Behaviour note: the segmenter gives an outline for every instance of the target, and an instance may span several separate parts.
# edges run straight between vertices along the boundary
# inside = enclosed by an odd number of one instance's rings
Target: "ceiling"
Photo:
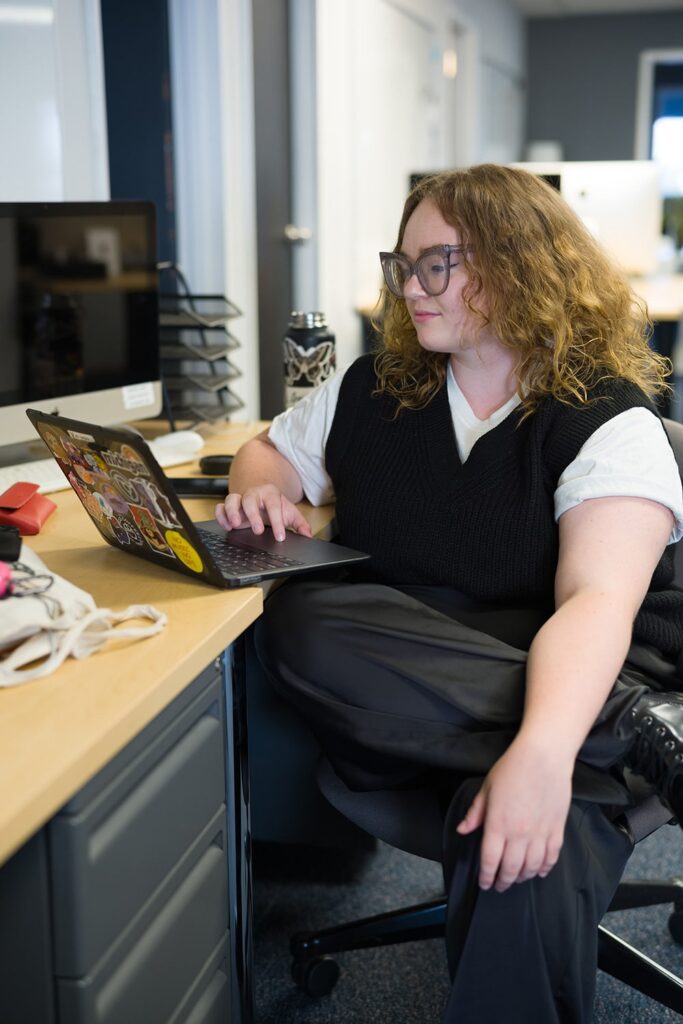
[[[524,15],[532,17],[562,17],[575,15],[608,14],[644,14],[662,11],[683,11],[683,0],[515,0],[517,6]]]

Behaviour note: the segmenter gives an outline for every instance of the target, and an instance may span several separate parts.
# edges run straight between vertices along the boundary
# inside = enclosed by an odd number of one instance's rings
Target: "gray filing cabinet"
[[[5,962],[3,973],[15,970],[15,986],[7,1006],[0,987],[1,1024],[22,1024],[31,1003],[27,989],[41,987],[46,1024],[224,1024],[233,1020],[231,910],[235,873],[231,871],[231,833],[226,812],[226,752],[231,743],[231,707],[226,721],[225,686],[228,658],[215,661],[126,747],[98,773],[47,825],[40,837],[39,865],[30,843],[0,873],[0,900],[5,872],[33,892],[36,878],[48,877],[40,914],[44,934],[51,934],[50,951],[40,961],[41,978],[25,966],[35,951],[8,944],[17,963],[23,961],[27,979],[23,1000],[15,968]],[[4,931],[14,926],[6,920],[0,905],[0,949]]]

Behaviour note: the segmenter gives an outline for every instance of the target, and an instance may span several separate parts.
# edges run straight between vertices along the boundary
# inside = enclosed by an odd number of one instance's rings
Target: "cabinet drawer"
[[[78,980],[58,979],[58,1004],[60,1024],[165,1024],[191,988],[206,961],[221,943],[226,957],[228,938],[226,930],[228,893],[225,854],[221,847],[212,845],[206,851],[149,926],[116,965],[99,966],[90,976]]]
[[[183,723],[185,729],[169,748],[164,732],[146,752],[143,771],[125,773],[127,786],[119,785],[114,801],[110,784],[105,799],[95,799],[79,813],[59,815],[50,825],[55,955],[56,974],[69,977],[81,977],[87,973],[156,890],[225,801],[223,723],[208,708],[193,721]]]
[[[120,799],[121,793],[132,787],[177,740],[192,722],[206,712],[218,717],[224,717],[221,674],[217,663],[213,663],[204,670],[164,709],[65,804],[59,815],[73,816],[88,811],[90,815],[103,817]]]
[[[189,1015],[183,1019],[182,1024],[228,1024],[230,1017],[230,985],[228,976],[225,971],[221,970],[216,973]]]
[[[222,1024],[229,1024],[231,1017],[231,991],[229,958],[230,951],[224,939],[203,966],[193,985],[166,1024],[191,1024],[198,1021],[212,1024],[217,1019]]]

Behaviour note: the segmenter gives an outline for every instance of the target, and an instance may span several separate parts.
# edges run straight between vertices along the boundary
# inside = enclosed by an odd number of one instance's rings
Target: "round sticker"
[[[96,453],[89,450],[86,450],[84,454],[84,458],[88,465],[95,471],[107,472],[107,466],[101,456]]]
[[[98,492],[94,492],[93,495],[104,515],[108,518],[112,518],[115,510],[107,500],[106,497]]]
[[[54,456],[63,460],[65,455],[65,454],[61,441],[61,436],[54,430],[45,428],[41,428],[40,432],[43,439]]]
[[[166,541],[181,562],[193,571],[197,572],[201,572],[203,568],[203,563],[198,553],[186,539],[178,531],[172,530],[166,530],[165,535]]]
[[[139,466],[146,471],[146,466],[140,455],[130,446],[124,443],[120,447],[120,456],[127,461],[136,463]]]
[[[74,469],[85,484],[94,485],[96,479],[92,472],[79,463],[74,463]]]

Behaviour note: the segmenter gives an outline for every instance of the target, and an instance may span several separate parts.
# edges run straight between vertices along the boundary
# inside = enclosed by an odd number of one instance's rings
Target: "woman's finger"
[[[483,788],[478,791],[465,816],[458,825],[456,830],[461,834],[465,835],[470,833],[483,824],[485,815],[486,803],[486,794]]]
[[[241,495],[235,494],[231,494],[226,497],[223,502],[217,505],[215,511],[215,517],[219,524],[226,530],[238,529],[244,526],[244,519],[241,509]]]
[[[276,540],[280,541],[284,540],[285,534],[285,520],[283,514],[283,505],[286,500],[280,492],[275,492],[264,497],[264,507],[268,517],[268,520]]]
[[[299,534],[308,537],[312,537],[312,530],[310,525],[297,506],[285,499],[285,524]]]
[[[499,867],[495,878],[494,887],[497,892],[503,892],[517,882],[525,861],[527,850],[527,840],[512,840],[505,844]]]
[[[505,842],[502,835],[485,830],[482,843],[480,857],[479,885],[481,889],[486,890],[490,889],[496,878],[499,869],[505,846]]]
[[[262,534],[264,530],[264,523],[261,512],[263,505],[259,492],[255,491],[249,491],[242,496],[242,511],[249,523],[252,530],[255,534]]]

